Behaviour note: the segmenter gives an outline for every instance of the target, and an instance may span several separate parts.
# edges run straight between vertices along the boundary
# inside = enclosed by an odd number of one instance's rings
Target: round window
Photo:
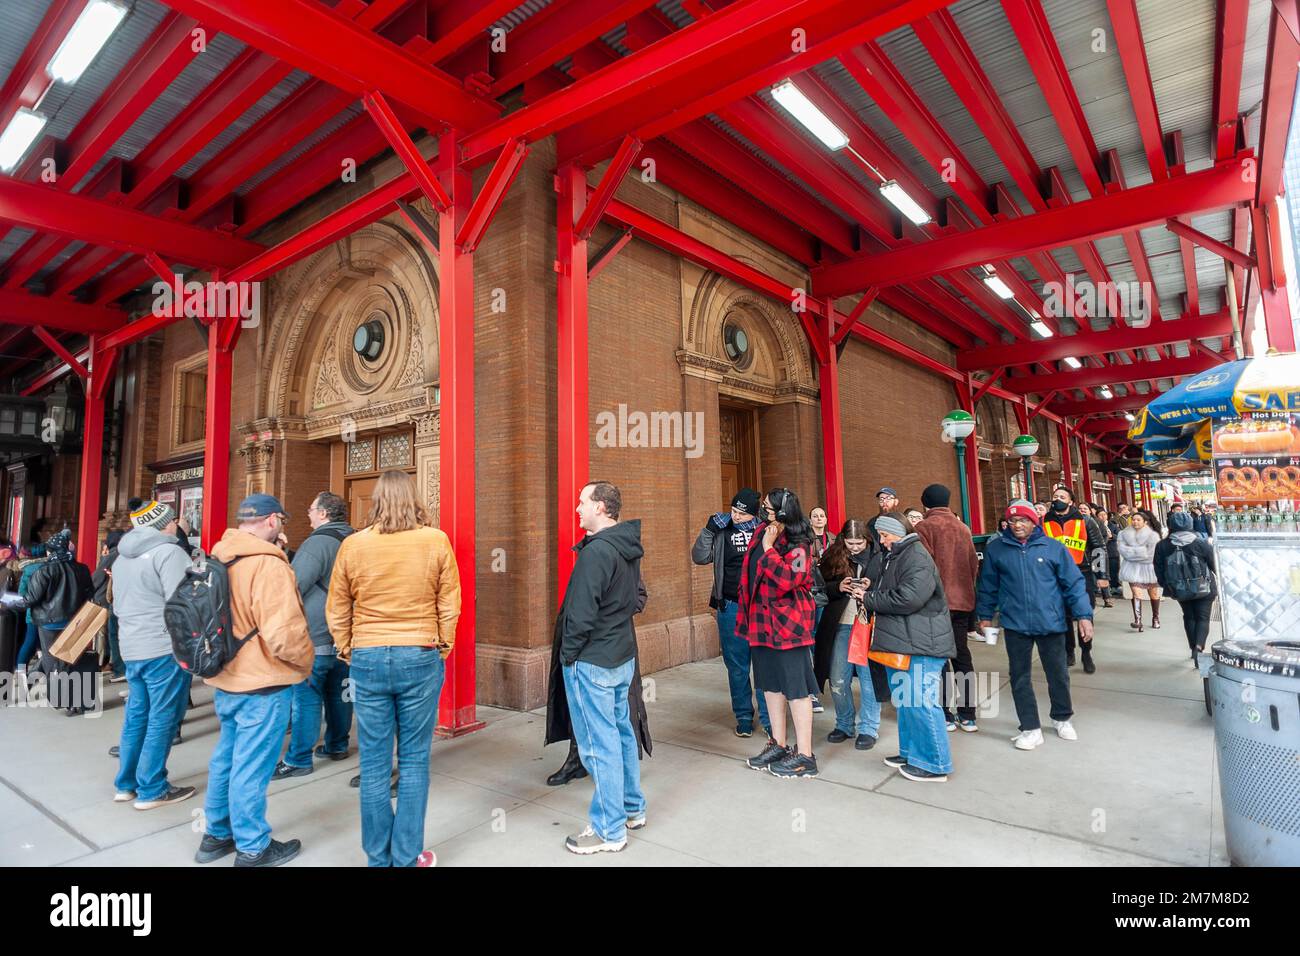
[[[739,369],[743,369],[747,367],[752,359],[751,345],[746,331],[739,325],[727,322],[723,331],[723,345],[728,360]]]
[[[384,345],[384,327],[380,321],[372,319],[358,326],[354,333],[353,340],[354,351],[364,360],[370,362],[376,361],[382,353]]]

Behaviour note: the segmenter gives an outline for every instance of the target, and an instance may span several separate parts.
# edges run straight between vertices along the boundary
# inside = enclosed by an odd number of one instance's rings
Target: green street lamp
[[[955,444],[958,462],[958,473],[963,521],[969,525],[970,519],[969,493],[966,480],[965,459],[965,440],[974,432],[976,425],[975,417],[962,409],[952,411],[945,416],[941,423],[942,432],[945,439],[951,441]]]
[[[1013,446],[1016,453],[1022,457],[1025,471],[1025,477],[1026,499],[1032,501],[1034,497],[1032,466],[1032,456],[1038,452],[1040,445],[1038,440],[1035,436],[1028,434],[1023,434],[1014,439]]]

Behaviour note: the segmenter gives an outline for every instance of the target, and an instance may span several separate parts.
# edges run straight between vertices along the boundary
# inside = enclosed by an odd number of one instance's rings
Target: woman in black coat
[[[1195,533],[1192,517],[1182,511],[1169,514],[1170,535],[1156,544],[1153,565],[1158,582],[1166,595],[1175,599],[1182,609],[1185,630],[1192,661],[1196,662],[1198,652],[1203,652],[1209,635],[1211,610],[1218,591],[1214,573],[1216,568],[1214,550],[1209,540]],[[1201,565],[1204,573],[1208,578],[1208,593],[1200,596],[1179,598],[1171,584],[1179,583],[1171,579],[1169,563],[1171,557],[1179,551]]]

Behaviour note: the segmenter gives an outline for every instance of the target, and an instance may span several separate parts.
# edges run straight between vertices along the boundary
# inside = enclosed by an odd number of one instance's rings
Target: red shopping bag
[[[865,616],[860,611],[854,618],[848,650],[847,658],[850,663],[863,666],[868,665],[868,655],[870,651],[871,638],[874,625],[874,616]]]

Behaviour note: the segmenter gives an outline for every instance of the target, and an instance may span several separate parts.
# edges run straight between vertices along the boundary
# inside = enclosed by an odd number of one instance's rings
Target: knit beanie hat
[[[922,504],[925,508],[948,507],[951,499],[951,492],[945,485],[935,483],[928,486],[923,490],[921,497]]]
[[[759,495],[754,489],[746,487],[741,489],[732,500],[731,507],[744,512],[752,516],[757,514],[759,502]]]
[[[169,505],[154,500],[150,500],[142,503],[139,509],[130,513],[130,520],[133,528],[141,528],[150,527],[160,530],[175,519],[175,514]]]
[[[1039,522],[1039,516],[1034,504],[1024,499],[1015,499],[1008,506],[1005,513],[1005,518],[1009,520],[1014,517],[1023,517],[1027,518],[1037,525]]]
[[[875,529],[877,533],[888,533],[901,538],[907,536],[907,531],[902,522],[896,518],[889,515],[884,515],[877,518],[875,524]]]
[[[1190,515],[1181,511],[1171,512],[1168,517],[1168,523],[1171,531],[1191,531],[1193,528],[1193,521]]]

